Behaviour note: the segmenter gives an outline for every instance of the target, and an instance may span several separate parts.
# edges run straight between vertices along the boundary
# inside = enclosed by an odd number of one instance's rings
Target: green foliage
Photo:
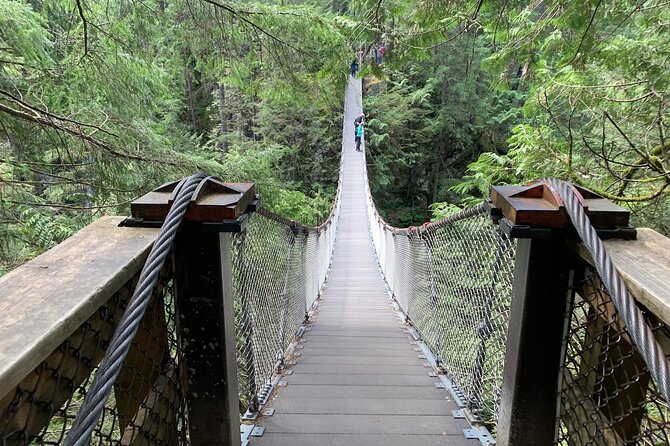
[[[257,181],[266,205],[290,218],[317,225],[327,217],[334,192],[339,155],[341,95],[346,54],[344,40],[331,14],[324,13],[320,5],[288,5],[278,2],[225,3],[220,7],[197,0],[179,0],[169,3],[153,0],[143,2],[80,0],[81,10],[69,0],[32,4],[11,0],[0,0],[0,240],[0,274],[56,243],[103,213],[128,213],[128,201],[163,183],[199,170],[231,180]]]
[[[452,104],[432,102],[433,108],[427,119],[434,119],[435,131],[446,132],[459,146],[456,151],[473,161],[463,179],[453,183],[463,174],[442,164],[433,201],[474,203],[487,195],[491,184],[517,183],[548,176],[559,177],[582,185],[630,207],[640,221],[666,232],[670,222],[661,209],[668,209],[669,167],[667,135],[670,82],[668,63],[670,56],[669,10],[664,0],[603,2],[598,0],[480,2],[476,0],[458,1],[429,1],[420,3],[387,21],[382,34],[393,47],[394,57],[382,73],[395,80],[395,70],[406,72],[418,61],[437,60],[436,67],[429,77],[439,81],[439,69],[445,70],[452,79],[444,91],[461,100]],[[423,79],[410,89],[415,98],[424,99],[423,88],[431,81]],[[481,82],[485,89],[472,88],[472,82]],[[437,165],[426,156],[425,166]],[[440,145],[433,143],[433,149],[438,153]]]

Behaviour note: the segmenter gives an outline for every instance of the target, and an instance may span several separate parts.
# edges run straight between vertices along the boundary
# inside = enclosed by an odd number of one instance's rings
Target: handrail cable
[[[644,320],[644,316],[629,293],[602,241],[598,236],[583,208],[580,204],[574,189],[566,182],[551,178],[546,181],[557,191],[565,203],[568,214],[581,239],[594,260],[595,267],[599,273],[606,288],[609,292],[613,303],[622,316],[626,324],[630,329],[630,335],[633,342],[639,350],[652,375],[657,382],[666,401],[670,401],[670,367],[662,349],[651,330]]]
[[[132,297],[117,327],[89,391],[86,395],[84,401],[77,414],[68,436],[65,441],[65,446],[84,446],[90,443],[90,437],[101,415],[112,388],[121,370],[124,361],[128,353],[133,339],[144,316],[163,265],[188,207],[194,192],[206,175],[199,173],[182,180],[177,186],[175,199],[149,254]]]

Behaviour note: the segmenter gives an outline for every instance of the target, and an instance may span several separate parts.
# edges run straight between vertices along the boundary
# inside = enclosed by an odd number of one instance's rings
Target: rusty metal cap
[[[184,217],[186,221],[203,222],[218,222],[237,219],[243,213],[255,198],[255,183],[227,183],[211,176],[203,179],[194,192],[189,207]],[[150,221],[164,221],[175,198],[176,191],[180,181],[174,181],[165,184],[135,200],[131,204],[131,211],[132,217]]]
[[[572,225],[562,200],[557,191],[544,181],[536,181],[523,186],[493,186],[491,190],[490,203],[492,215],[502,215],[512,226],[539,229],[570,229]],[[610,201],[583,187],[570,185],[596,230],[617,230],[629,228],[630,211]]]

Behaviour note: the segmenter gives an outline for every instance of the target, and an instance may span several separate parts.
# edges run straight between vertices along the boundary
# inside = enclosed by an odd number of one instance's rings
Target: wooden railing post
[[[186,392],[190,443],[195,446],[213,445],[240,446],[240,423],[232,278],[231,232],[242,232],[247,216],[246,211],[255,210],[253,184],[241,184],[221,183],[212,179],[205,179],[194,193],[194,199],[175,241],[175,289],[177,322],[187,377]],[[160,220],[176,184],[172,182],[142,197],[132,204],[133,217],[142,220]]]
[[[561,345],[565,330],[565,314],[571,297],[574,274],[572,269],[574,255],[560,240],[552,239],[518,239],[507,347],[497,439],[499,445],[551,445],[554,438],[558,392],[557,386],[561,364]]]
[[[564,355],[563,341],[568,327],[568,310],[573,298],[575,276],[579,274],[579,257],[565,242],[574,232],[560,197],[548,184],[540,182],[527,186],[493,187],[490,201],[491,214],[508,236],[518,239],[509,327],[498,428],[497,444],[504,446],[548,446],[553,444],[556,436],[560,376]],[[601,234],[630,238],[635,233],[628,225],[628,211],[585,190],[575,189],[581,194],[580,199],[591,218],[602,230]]]

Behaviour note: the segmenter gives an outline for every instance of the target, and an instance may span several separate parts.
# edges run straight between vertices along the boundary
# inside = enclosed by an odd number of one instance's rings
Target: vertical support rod
[[[176,270],[175,281],[178,321],[188,379],[187,394],[190,441],[193,446],[213,445],[240,446],[240,426],[232,282],[231,233],[203,232],[199,224],[185,224],[176,238]]]
[[[497,285],[503,257],[506,250],[505,242],[507,239],[505,235],[498,226],[497,231],[498,235],[496,239],[498,243],[497,245],[494,263],[491,272],[491,282],[485,304],[482,318],[478,329],[479,343],[477,354],[474,364],[473,377],[473,385],[467,401],[468,407],[471,411],[479,411],[481,407],[484,377],[484,367],[487,357],[487,344],[491,336],[493,330],[492,323],[492,316],[494,305],[494,301],[497,296]]]
[[[544,446],[553,444],[557,414],[559,373],[561,366],[561,353],[565,327],[564,318],[569,302],[572,297],[574,255],[561,241],[553,239],[518,239],[511,309],[497,441],[500,446]]]
[[[284,279],[284,284],[280,296],[280,309],[279,332],[279,343],[277,346],[277,368],[281,370],[284,366],[284,351],[287,343],[285,343],[286,333],[286,327],[289,308],[289,289],[292,270],[293,253],[296,240],[295,231],[291,230],[288,234],[288,241],[287,262],[286,275]]]
[[[255,354],[253,342],[254,335],[253,322],[251,317],[252,311],[251,305],[248,296],[239,289],[241,298],[240,313],[242,321],[242,333],[244,337],[245,349],[245,363],[248,380],[248,385],[247,394],[249,399],[248,406],[248,412],[252,414],[256,413],[260,410],[260,405],[258,395],[258,390],[256,385],[255,360]],[[242,232],[239,237],[238,242],[238,254],[237,258],[238,266],[238,270],[242,275],[245,270],[244,265],[244,251],[245,247],[246,233]]]
[[[434,350],[436,353],[436,366],[441,369],[443,365],[441,338],[439,323],[439,312],[435,282],[435,276],[433,258],[433,242],[428,233],[423,233],[420,238],[422,242],[427,258],[428,268],[427,268],[430,279],[430,296],[431,310],[433,314],[433,324]]]

